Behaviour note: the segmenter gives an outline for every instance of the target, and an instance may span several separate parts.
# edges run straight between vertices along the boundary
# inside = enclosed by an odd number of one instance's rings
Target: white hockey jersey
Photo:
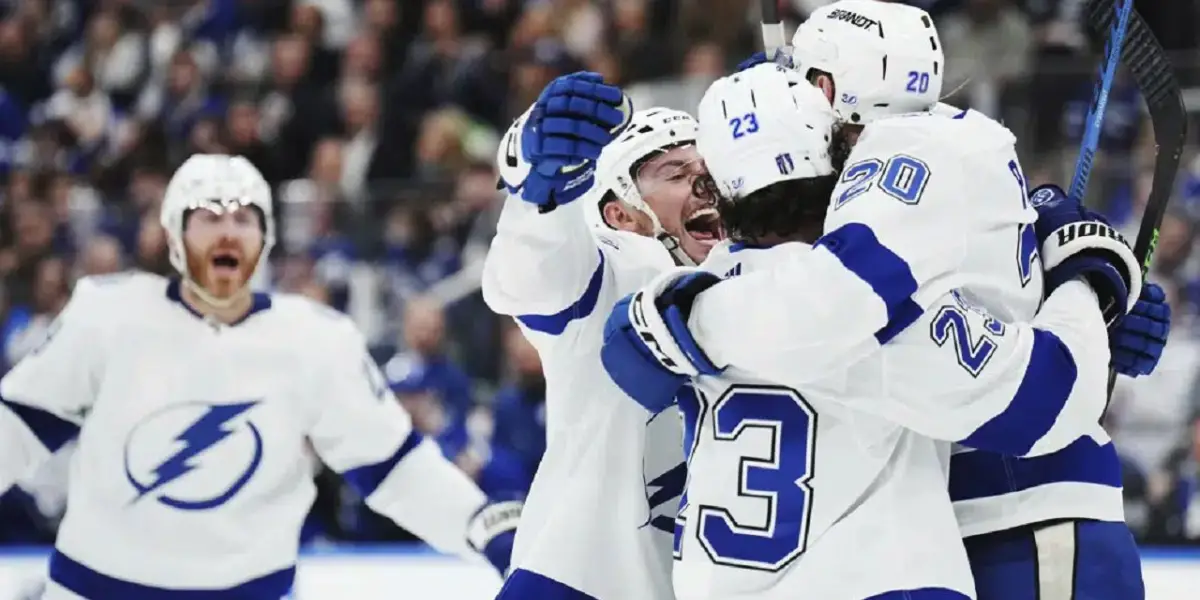
[[[508,198],[484,267],[483,292],[488,305],[498,313],[514,316],[542,359],[546,383],[546,449],[523,510],[510,568],[531,571],[599,600],[662,600],[671,598],[671,539],[674,517],[686,475],[681,445],[682,431],[677,410],[652,415],[624,394],[604,371],[600,358],[605,320],[615,302],[675,265],[665,248],[653,238],[589,227],[584,216],[586,198],[544,214],[518,198]]]
[[[346,317],[298,296],[256,296],[255,310],[239,324],[226,326],[200,318],[179,300],[179,283],[153,275],[132,273],[80,280],[50,339],[0,381],[0,489],[40,463],[68,440],[79,439],[68,482],[69,501],[51,561],[47,599],[172,597],[239,598],[279,598],[292,586],[301,526],[315,495],[306,445],[361,493],[368,505],[444,551],[470,555],[465,527],[485,500],[480,490],[416,432],[367,354],[363,339]]]
[[[799,592],[833,600],[856,600],[895,590],[942,588],[973,596],[973,587],[947,490],[948,442],[955,441],[1021,455],[1045,455],[1086,436],[1105,439],[1096,421],[1102,409],[1108,357],[1106,330],[1092,291],[1077,281],[1059,288],[1030,324],[1017,322],[1004,312],[1035,311],[1041,299],[1041,274],[1022,177],[1011,150],[1012,136],[998,124],[974,122],[961,117],[915,116],[880,121],[869,126],[852,155],[830,208],[825,230],[833,233],[811,250],[799,244],[710,255],[703,268],[731,278],[698,295],[688,325],[715,365],[730,367],[719,377],[697,377],[695,400],[681,399],[689,440],[689,480],[681,519],[675,587],[679,599],[792,598]],[[945,139],[972,139],[972,151],[947,154]],[[975,299],[988,297],[1008,311],[984,311]]]

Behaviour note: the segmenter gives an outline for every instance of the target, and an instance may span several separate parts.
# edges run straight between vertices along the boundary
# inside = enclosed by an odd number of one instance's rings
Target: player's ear
[[[623,203],[614,199],[615,200],[604,203],[601,209],[603,219],[606,225],[616,230],[631,231],[638,231],[638,224],[636,220],[625,207]]]
[[[815,86],[822,90],[822,91],[831,104],[833,104],[835,89],[834,83],[832,77],[826,74],[817,74],[812,80]]]

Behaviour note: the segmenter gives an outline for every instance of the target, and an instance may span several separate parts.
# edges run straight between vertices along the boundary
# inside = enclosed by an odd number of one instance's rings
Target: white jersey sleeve
[[[325,464],[338,473],[363,497],[370,508],[394,521],[441,551],[470,556],[472,551],[467,539],[467,526],[472,517],[486,502],[486,497],[470,479],[443,456],[438,446],[413,429],[411,419],[388,388],[384,377],[366,351],[364,340],[347,318],[333,333],[321,355],[325,363],[311,366],[318,375],[314,388],[317,413],[308,433],[314,449]]]
[[[930,437],[1006,454],[1033,456],[1057,451],[1085,435],[1104,436],[1098,424],[1106,402],[1107,369],[1110,360],[1106,327],[1094,294],[1085,283],[1076,281],[1063,285],[1052,293],[1031,323],[1007,323],[952,292],[937,303],[909,329],[892,339],[874,355],[850,368],[845,380],[845,396],[851,403],[858,399],[861,407]]]
[[[959,267],[970,251],[975,228],[989,226],[989,215],[969,197],[972,184],[1002,182],[1019,192],[1006,163],[995,160],[997,147],[1012,143],[1011,133],[1001,127],[967,151],[946,147],[945,140],[959,127],[975,130],[956,119],[930,115],[889,119],[870,124],[854,149],[831,200],[824,235],[809,253],[792,254],[771,267],[726,281],[698,295],[690,317],[691,328],[701,347],[718,367],[732,364],[758,371],[784,368],[793,382],[815,381],[871,352],[881,341],[910,326],[922,312],[948,292],[971,283]],[[1017,201],[1010,210],[1026,210]],[[762,347],[777,351],[767,356]],[[761,367],[762,360],[775,363]]]
[[[72,297],[51,327],[48,339],[24,358],[0,380],[0,491],[5,490],[78,435],[85,415],[95,401],[104,366],[103,327],[105,316],[103,295],[92,278],[84,278],[77,283]]]
[[[494,312],[519,318],[530,329],[556,335],[562,332],[571,319],[584,317],[594,309],[603,273],[604,262],[585,217],[586,204],[593,201],[590,193],[543,215],[538,207],[511,194],[505,200],[494,238],[484,264],[482,290],[485,301]],[[511,126],[501,148],[518,144],[524,116]]]

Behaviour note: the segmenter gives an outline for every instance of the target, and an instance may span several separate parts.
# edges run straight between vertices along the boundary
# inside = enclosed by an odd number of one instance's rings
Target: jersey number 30
[[[793,390],[777,386],[735,385],[727,390],[708,410],[702,395],[686,386],[679,396],[679,406],[685,421],[685,441],[690,469],[692,455],[704,434],[709,438],[702,441],[713,446],[706,454],[720,453],[723,445],[741,453],[736,481],[736,510],[708,503],[697,504],[696,538],[714,563],[758,570],[777,571],[802,554],[806,547],[812,503],[812,490],[808,483],[812,476],[817,415],[801,395]],[[676,527],[677,558],[685,525],[682,517]],[[756,440],[763,444],[758,452],[746,454],[746,445]],[[689,500],[686,491],[681,501],[681,515]],[[711,427],[705,427],[704,416],[711,415]]]

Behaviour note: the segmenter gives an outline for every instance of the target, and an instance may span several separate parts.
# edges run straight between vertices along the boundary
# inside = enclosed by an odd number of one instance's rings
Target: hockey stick
[[[1187,118],[1180,86],[1164,50],[1141,17],[1134,11],[1129,18],[1127,39],[1122,57],[1146,103],[1157,148],[1151,188],[1134,247],[1135,254],[1141,261],[1143,274],[1147,273],[1158,241],[1159,229],[1173,191],[1186,136]],[[1112,9],[1113,0],[1095,0],[1089,5],[1088,23],[1095,31],[1103,31],[1112,24],[1114,13]],[[1115,384],[1116,372],[1110,371],[1108,389],[1110,398]]]
[[[765,54],[768,60],[773,60],[777,51],[784,49],[786,45],[785,31],[779,15],[778,0],[760,0],[761,18],[761,29],[764,45]]]
[[[1112,24],[1105,47],[1105,55],[1101,63],[1099,80],[1097,82],[1085,121],[1085,128],[1073,179],[1067,196],[1076,201],[1082,201],[1085,195],[1093,164],[1094,156],[1100,140],[1109,95],[1115,79],[1116,70],[1119,63],[1129,22],[1133,12],[1133,0],[1124,0],[1117,14],[1117,21]],[[1112,0],[1099,0],[1092,3],[1093,15],[1097,9],[1107,13],[1114,9]]]

